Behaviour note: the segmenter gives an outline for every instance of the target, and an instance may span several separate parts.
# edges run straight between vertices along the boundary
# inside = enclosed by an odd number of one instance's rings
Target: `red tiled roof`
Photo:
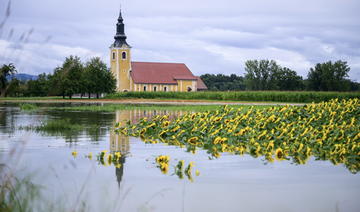
[[[196,76],[197,80],[197,89],[200,90],[207,90],[208,89],[204,82],[202,80],[199,76]]]
[[[176,75],[172,77],[176,80],[196,80],[198,79],[194,76],[192,76],[188,75],[190,76],[184,75]]]
[[[190,71],[185,64],[179,63],[164,63],[142,62],[131,62],[132,70],[131,75],[133,82],[139,84],[139,83],[150,84],[177,84],[176,79],[191,80],[195,80],[197,79]]]

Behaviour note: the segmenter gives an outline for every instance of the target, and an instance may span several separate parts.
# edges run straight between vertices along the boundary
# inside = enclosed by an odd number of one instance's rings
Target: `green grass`
[[[37,130],[42,131],[61,131],[82,130],[83,128],[83,126],[78,124],[73,123],[68,119],[62,119],[58,120],[50,120],[37,127]]]
[[[163,110],[172,111],[192,111],[197,112],[211,110],[215,110],[221,108],[221,106],[217,105],[141,105],[121,104],[104,104],[103,106],[97,105],[74,106],[68,107],[53,107],[49,109],[51,109],[69,111],[91,111],[95,112],[99,111],[108,112],[113,112],[119,110],[132,110],[136,109],[145,110],[160,110],[165,111]],[[249,108],[252,106],[248,105],[230,105],[230,107],[239,108]],[[265,108],[270,107],[272,106],[266,105],[257,105],[253,107],[260,108]]]
[[[31,181],[31,177],[28,176],[20,179],[14,176],[10,169],[5,164],[0,167],[1,178],[0,179],[0,211],[7,212],[18,211],[22,212],[29,211],[33,211],[33,205],[34,201],[38,199],[39,195],[39,186],[32,183]]]
[[[19,105],[20,109],[23,111],[31,111],[39,109],[37,108],[39,107],[34,104],[23,103]]]
[[[137,98],[150,99],[173,99],[196,100],[205,100],[228,101],[235,101],[272,102],[281,102],[304,103],[327,101],[336,98],[341,99],[360,98],[360,92],[319,92],[297,91],[234,91],[230,92],[162,92],[125,92],[107,95],[105,99]]]
[[[35,211],[44,212],[52,211],[56,212],[75,211],[88,211],[85,197],[80,191],[78,194],[80,201],[76,200],[71,200],[71,202],[76,201],[75,203],[69,204],[69,200],[65,200],[66,196],[65,192],[59,194],[59,197],[55,200],[50,199],[46,197],[43,191],[47,188],[41,185],[33,183],[33,179],[35,174],[27,174],[24,176],[16,176],[15,168],[10,168],[6,165],[0,163],[0,212],[31,212]],[[14,156],[10,156],[8,159],[12,160]]]

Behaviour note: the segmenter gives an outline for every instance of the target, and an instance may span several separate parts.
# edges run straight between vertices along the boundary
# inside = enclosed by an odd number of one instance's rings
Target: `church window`
[[[146,91],[146,86],[144,86],[143,90]]]
[[[188,92],[191,92],[192,90],[191,86],[190,88],[189,86],[187,89]]]
[[[126,52],[122,52],[122,59],[126,59]]]
[[[116,57],[116,53],[114,51],[112,54],[112,58],[114,61]]]
[[[164,87],[164,91],[166,92],[167,91],[167,87]]]
[[[153,89],[156,93],[157,90],[157,87],[155,85]]]

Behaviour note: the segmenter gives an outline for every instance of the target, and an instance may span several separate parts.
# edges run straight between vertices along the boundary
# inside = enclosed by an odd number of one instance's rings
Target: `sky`
[[[207,73],[215,73],[244,75],[244,61],[265,59],[274,60],[280,65],[292,69],[305,78],[310,68],[319,63],[340,60],[347,61],[351,69],[349,75],[352,80],[360,82],[360,0],[253,0],[249,1],[237,0],[124,0],[47,0],[12,0],[9,8],[9,0],[0,0],[0,64],[14,63],[20,73],[24,73],[37,75],[41,73],[52,73],[55,68],[61,65],[66,57],[77,54],[84,63],[96,55],[109,65],[109,47],[114,41],[117,20],[121,3],[127,41],[132,47],[132,60],[148,62],[170,62],[185,63],[196,76]]]

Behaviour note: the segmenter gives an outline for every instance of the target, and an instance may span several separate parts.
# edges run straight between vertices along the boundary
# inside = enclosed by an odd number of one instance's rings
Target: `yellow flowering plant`
[[[139,135],[142,139],[154,142],[160,142],[183,147],[192,152],[199,148],[205,149],[213,157],[220,157],[223,152],[234,154],[249,154],[255,157],[263,157],[270,162],[274,160],[291,160],[295,163],[304,164],[311,156],[318,160],[328,160],[335,164],[343,164],[353,173],[357,173],[360,169],[360,101],[357,97],[353,99],[343,100],[334,99],[324,102],[307,104],[303,106],[294,106],[288,105],[257,109],[253,107],[246,111],[225,106],[217,110],[194,113],[188,113],[173,120],[160,116],[149,119],[144,119],[137,123],[115,128],[118,133]]]

